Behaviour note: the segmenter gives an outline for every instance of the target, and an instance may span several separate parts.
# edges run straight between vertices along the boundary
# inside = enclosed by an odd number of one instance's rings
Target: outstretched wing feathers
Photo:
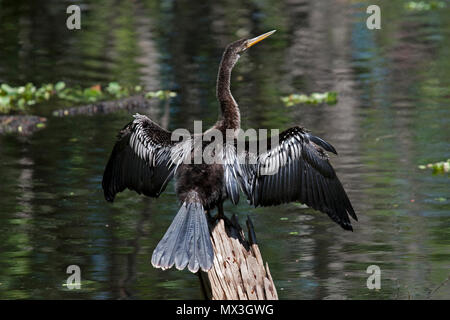
[[[128,124],[119,132],[118,139],[114,147],[104,172],[102,184],[106,200],[112,202],[116,194],[127,188],[151,197],[158,197],[173,176],[173,169],[169,165],[171,148],[174,144],[171,140],[171,133],[160,127],[146,116],[137,114],[134,120]]]
[[[294,127],[283,132],[279,136],[279,144],[270,148],[267,152],[257,155],[257,162],[252,164],[248,161],[240,162],[235,161],[235,165],[238,169],[234,179],[240,183],[241,188],[248,198],[250,203],[256,206],[269,206],[294,201],[298,201],[329,215],[331,219],[347,230],[353,230],[348,215],[357,220],[355,212],[345,191],[329,161],[327,156],[323,149],[335,153],[336,151],[333,146],[324,140],[311,134],[299,127]],[[246,160],[250,159],[248,144],[246,150]],[[266,145],[270,145],[269,138]]]
[[[331,144],[299,127],[294,127],[279,134],[279,145],[270,145],[272,139],[267,140],[268,151],[261,154],[250,153],[249,141],[245,145],[245,153],[237,154],[236,146],[225,144],[224,157],[224,174],[225,190],[230,200],[236,204],[239,200],[239,188],[243,191],[253,206],[268,206],[295,201],[299,201],[326,214],[345,229],[352,230],[349,215],[357,220],[356,214],[344,189],[329,161],[325,151],[337,153]],[[113,201],[116,194],[127,188],[152,197],[158,197],[172,177],[184,155],[190,154],[189,144],[179,144],[171,140],[172,133],[162,128],[145,116],[136,115],[134,120],[121,130],[104,172],[102,184],[106,200]],[[178,159],[172,161],[173,156]]]
[[[327,151],[331,152],[337,155],[337,152],[333,146],[324,140],[319,137],[312,135],[307,132],[305,132],[305,136],[311,141],[317,145],[321,147]]]

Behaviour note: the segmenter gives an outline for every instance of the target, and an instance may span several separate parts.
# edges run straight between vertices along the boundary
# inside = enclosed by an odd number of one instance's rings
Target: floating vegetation
[[[303,94],[292,94],[288,96],[280,97],[284,104],[288,107],[298,104],[319,104],[323,103],[330,104],[337,104],[337,93],[332,91],[333,92],[317,93],[313,93],[309,95]]]
[[[168,90],[159,90],[155,92],[149,92],[145,94],[145,98],[157,98],[161,100],[165,100],[176,96],[176,93]]]
[[[142,86],[129,87],[123,86],[116,82],[111,82],[103,89],[101,85],[95,85],[88,88],[82,88],[78,87],[72,88],[68,88],[65,83],[61,81],[54,84],[47,84],[37,87],[33,84],[29,83],[24,86],[12,87],[5,83],[0,85],[0,113],[21,112],[25,112],[29,106],[42,102],[47,101],[54,97],[59,99],[76,103],[94,103],[99,101],[125,98],[142,92]],[[144,93],[146,98],[158,98],[162,100],[176,96],[175,92],[164,90]]]
[[[406,9],[413,11],[426,11],[445,8],[447,7],[447,3],[443,1],[411,1],[405,4]]]
[[[8,113],[12,111],[25,111],[27,107],[43,101],[49,100],[55,90],[56,90],[54,86],[50,84],[42,86],[38,88],[31,83],[29,83],[24,86],[16,87],[12,87],[4,83],[0,85],[0,113]]]
[[[423,170],[428,169],[432,169],[433,171],[433,173],[448,173],[450,170],[450,159],[447,159],[447,161],[440,162],[434,163],[430,163],[426,165],[419,165],[418,167]]]

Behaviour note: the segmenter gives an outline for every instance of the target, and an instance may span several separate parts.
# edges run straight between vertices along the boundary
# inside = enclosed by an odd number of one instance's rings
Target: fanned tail
[[[196,273],[200,267],[203,271],[207,271],[212,268],[214,255],[206,216],[204,209],[201,203],[188,201],[183,203],[172,223],[159,243],[153,253],[151,262],[154,267],[165,269],[171,268],[174,264],[178,270],[182,270],[187,266],[189,271]]]

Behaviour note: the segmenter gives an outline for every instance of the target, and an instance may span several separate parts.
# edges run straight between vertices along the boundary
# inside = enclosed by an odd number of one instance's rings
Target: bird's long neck
[[[237,59],[237,57],[231,55],[225,52],[220,65],[218,74],[217,83],[217,89],[216,93],[220,104],[221,110],[221,115],[217,124],[218,128],[223,130],[228,129],[240,129],[240,114],[238,106],[230,91],[231,72]]]

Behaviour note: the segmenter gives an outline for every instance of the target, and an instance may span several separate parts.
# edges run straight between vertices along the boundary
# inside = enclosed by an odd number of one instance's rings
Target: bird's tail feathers
[[[189,270],[194,273],[201,268],[204,272],[212,268],[214,255],[210,237],[207,219],[203,206],[199,201],[189,200],[183,203],[172,223],[159,243],[153,253],[151,262],[154,267],[165,269],[171,268],[174,264],[178,270],[182,270],[187,266]]]

